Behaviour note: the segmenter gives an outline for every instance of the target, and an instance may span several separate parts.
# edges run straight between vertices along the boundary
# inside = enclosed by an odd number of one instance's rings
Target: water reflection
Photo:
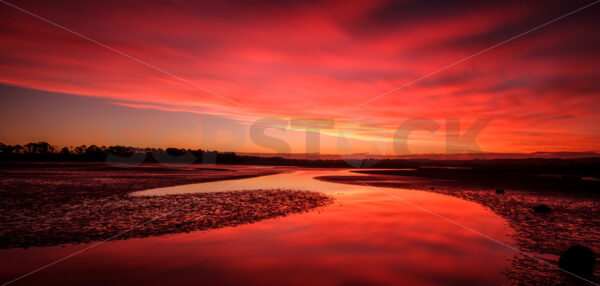
[[[362,285],[411,284],[415,285],[482,284],[498,284],[507,283],[502,272],[513,253],[506,248],[397,200],[372,187],[338,184],[314,180],[315,176],[348,174],[346,170],[300,170],[282,174],[248,179],[206,183],[145,191],[136,195],[215,191],[230,186],[230,190],[269,188],[305,189],[325,192],[337,198],[334,204],[309,213],[293,215],[238,227],[149,238],[110,242],[76,256],[22,280],[14,284],[80,284],[83,280],[98,284],[116,283],[123,284],[162,284],[289,285]],[[506,241],[509,229],[505,221],[477,204],[442,195],[418,191],[395,189],[385,189],[400,197],[493,237]],[[87,245],[5,250],[1,251],[2,262],[1,277],[6,281],[82,248]]]

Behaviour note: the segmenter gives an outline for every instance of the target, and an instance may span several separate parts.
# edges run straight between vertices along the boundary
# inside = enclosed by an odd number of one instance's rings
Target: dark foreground
[[[119,235],[113,239],[152,236],[234,226],[305,211],[331,203],[330,197],[319,193],[298,191],[262,190],[159,196],[130,196],[133,191],[210,181],[237,179],[278,173],[270,167],[232,166],[209,168],[198,165],[176,168],[155,164],[148,164],[133,168],[111,167],[101,163],[6,163],[0,167],[0,195],[2,200],[0,214],[0,248],[15,248],[59,245],[99,241]],[[590,247],[595,253],[600,253],[600,182],[576,177],[532,172],[511,172],[505,169],[501,172],[467,168],[436,168],[428,167],[408,170],[367,170],[353,176],[323,176],[318,179],[339,183],[421,190],[445,194],[476,202],[489,208],[506,219],[515,231],[513,245],[523,251],[556,265],[560,254],[571,245],[578,244]],[[570,283],[577,285],[589,285],[547,265],[516,252],[506,273],[514,284],[533,285],[546,285]],[[310,240],[329,231],[333,225],[340,226],[339,220],[350,219],[342,225],[357,223],[347,235],[358,236],[356,247],[364,247],[369,244],[360,240],[360,234],[371,225],[384,236],[395,231],[406,233],[410,228],[384,228],[392,210],[404,211],[395,204],[387,210],[379,201],[368,214],[377,214],[378,219],[360,227],[362,221],[359,217],[335,216],[337,224],[329,225],[324,232],[319,223],[318,235],[311,235]],[[534,213],[531,208],[540,204],[549,205],[551,213]],[[341,239],[336,239],[332,245],[319,251],[338,249]],[[407,251],[400,253],[386,252],[385,254],[404,259]],[[599,266],[594,275],[586,278],[598,283]],[[412,214],[407,222],[415,221],[417,214]],[[366,207],[375,202],[366,199]],[[465,254],[453,254],[457,260]],[[430,221],[423,227],[434,227]],[[505,193],[496,193],[496,189],[503,189]],[[414,249],[418,255],[428,254]],[[451,212],[461,214],[460,209]]]
[[[131,192],[152,188],[219,180],[236,179],[277,173],[266,168],[231,168],[225,169],[192,167],[187,169],[150,165],[133,168],[120,168],[107,166],[103,164],[77,163],[62,163],[48,164],[22,163],[18,164],[4,164],[0,170],[2,177],[0,184],[1,205],[0,210],[0,248],[8,248],[57,245],[68,243],[84,243],[112,238],[123,239],[218,228],[250,223],[265,219],[301,212],[330,203],[332,199],[320,193],[288,190],[259,190],[161,196],[129,196]]]
[[[510,226],[515,229],[514,244],[519,250],[556,265],[561,254],[572,245],[578,244],[589,247],[598,255],[600,251],[600,182],[593,180],[584,180],[575,177],[551,176],[508,172],[498,173],[484,173],[469,169],[437,168],[424,168],[408,170],[378,170],[356,171],[357,176],[334,176],[320,177],[321,180],[342,183],[385,187],[414,189],[445,194],[476,202],[485,206],[508,220]],[[570,281],[576,285],[591,285],[577,278],[571,279],[563,279],[568,275],[558,269],[543,263],[526,255],[517,253],[511,262],[513,266],[506,274],[514,284],[531,285],[555,285]],[[543,203],[551,208],[551,213],[535,213],[532,208]],[[584,277],[596,283],[599,283],[600,265],[596,264],[594,275]],[[502,189],[505,193],[497,193],[496,189]]]

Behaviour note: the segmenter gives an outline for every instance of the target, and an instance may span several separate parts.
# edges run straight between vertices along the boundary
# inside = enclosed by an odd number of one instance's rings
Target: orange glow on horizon
[[[435,9],[417,1],[330,1],[319,3],[224,2],[214,3],[144,3],[136,1],[92,3],[70,0],[60,5],[43,1],[19,1],[16,5],[210,91],[203,90],[6,5],[0,5],[0,13],[4,18],[0,23],[0,84],[99,99],[121,108],[104,121],[94,119],[92,129],[105,130],[110,120],[138,112],[150,112],[139,119],[138,130],[121,141],[77,131],[83,129],[68,111],[58,116],[69,125],[1,131],[0,142],[21,144],[28,140],[42,140],[61,145],[94,144],[126,144],[162,147],[166,145],[194,148],[202,141],[202,119],[181,131],[178,114],[205,115],[231,120],[242,126],[246,143],[233,147],[221,143],[206,147],[228,151],[253,152],[274,152],[252,142],[248,136],[250,127],[257,119],[275,117],[290,121],[296,118],[334,118],[336,128],[321,130],[321,153],[372,153],[374,144],[382,144],[384,154],[393,154],[392,138],[398,125],[412,118],[427,118],[439,123],[441,127],[433,133],[422,130],[411,133],[410,144],[412,153],[444,153],[447,119],[460,119],[462,133],[478,119],[491,119],[490,123],[477,138],[478,145],[487,152],[600,151],[599,113],[597,107],[600,103],[600,39],[593,33],[600,7],[592,7],[362,106],[363,102],[461,59],[467,57],[586,4],[581,1],[548,4],[544,2],[463,3]],[[267,131],[288,143],[295,154],[305,152],[304,130]],[[353,150],[340,150],[337,139],[341,131],[352,141]],[[152,133],[166,122],[172,123],[173,129],[162,127],[159,139]],[[2,124],[19,121],[4,114]],[[11,106],[11,95],[3,95],[2,102]],[[365,121],[374,122],[376,127],[361,126]],[[225,134],[214,142],[229,141]]]

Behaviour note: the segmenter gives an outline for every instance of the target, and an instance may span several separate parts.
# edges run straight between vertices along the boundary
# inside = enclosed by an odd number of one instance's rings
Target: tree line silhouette
[[[34,142],[23,145],[7,145],[0,142],[0,161],[72,161],[140,164],[145,163],[224,164],[255,165],[290,166],[334,168],[416,168],[418,173],[423,174],[441,171],[430,167],[465,167],[469,169],[443,169],[442,173],[480,173],[485,174],[508,173],[529,173],[550,174],[554,173],[569,174],[587,174],[591,176],[600,176],[600,157],[571,159],[545,158],[512,159],[456,160],[403,159],[293,159],[274,156],[268,157],[239,155],[233,152],[224,152],[196,149],[168,148],[144,148],[118,145],[108,146],[87,145],[64,147],[58,147],[45,142]]]
[[[239,162],[239,156],[232,152],[222,152],[197,149],[198,150],[173,148],[143,148],[117,145],[113,146],[107,146],[87,145],[64,147],[61,148],[50,144],[46,142],[34,142],[23,145],[7,145],[0,142],[0,159],[6,161],[12,160],[19,161],[97,161],[97,162],[113,160],[127,162],[161,162],[186,163],[194,163],[211,160],[217,162],[224,163]]]
[[[225,152],[197,149],[167,148],[144,148],[118,145],[112,146],[83,145],[79,146],[60,147],[44,142],[34,142],[23,145],[7,145],[0,142],[0,161],[54,161],[58,162],[65,161],[128,163],[180,163],[193,164],[197,163],[214,164],[266,165],[287,166],[328,167],[349,167],[348,162],[341,160],[320,160],[298,159],[289,159],[278,157],[240,156],[233,152]]]
[[[275,156],[271,157],[251,156],[242,156],[232,152],[224,152],[196,149],[166,148],[144,148],[118,145],[108,146],[87,145],[64,147],[58,147],[45,142],[34,142],[23,145],[7,145],[0,142],[0,161],[54,161],[58,162],[65,161],[99,162],[120,163],[181,163],[192,164],[196,163],[213,164],[267,165],[280,166],[293,166],[335,168],[361,167],[378,165],[384,167],[408,167],[415,166],[415,162],[408,160],[368,160],[300,159],[291,159]]]

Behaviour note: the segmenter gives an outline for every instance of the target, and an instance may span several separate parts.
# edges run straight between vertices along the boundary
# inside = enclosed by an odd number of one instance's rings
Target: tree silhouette
[[[55,151],[55,149],[53,146],[46,142],[40,142],[36,143],[29,143],[25,145],[25,148],[26,152],[33,154],[45,154],[50,153]]]

